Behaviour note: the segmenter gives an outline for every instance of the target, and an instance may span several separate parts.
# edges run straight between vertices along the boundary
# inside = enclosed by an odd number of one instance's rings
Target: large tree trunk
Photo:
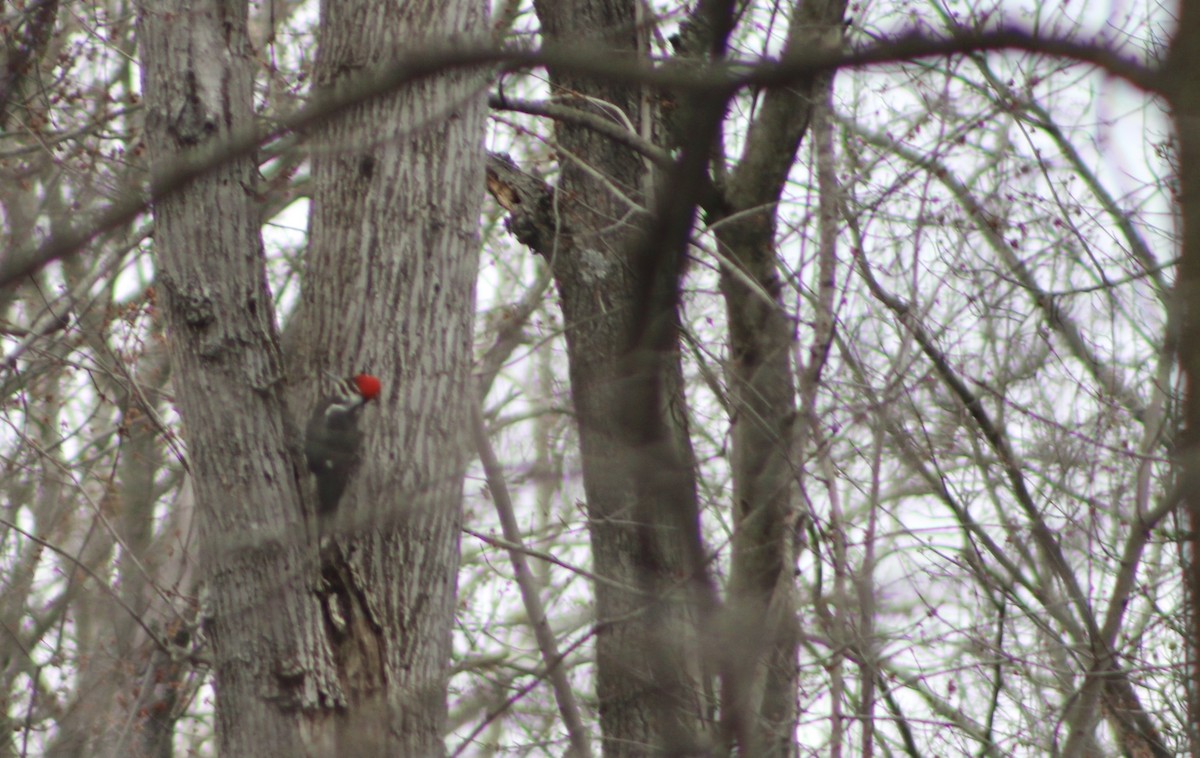
[[[334,739],[339,755],[432,755],[442,752],[449,659],[459,557],[462,482],[468,460],[467,401],[471,396],[472,332],[483,177],[486,80],[477,72],[457,72],[430,78],[341,113],[315,139],[313,163],[314,187],[307,268],[289,363],[300,382],[298,407],[308,409],[324,376],[368,371],[383,378],[383,394],[363,415],[364,461],[324,532],[339,549],[322,551],[325,609],[339,608],[342,620],[330,617],[329,636],[338,680],[345,685],[346,709],[338,712]],[[486,6],[477,0],[392,2],[330,0],[323,3],[315,82],[319,89],[344,87],[414,50],[413,39],[434,47],[453,39],[486,39]]]
[[[321,635],[320,614],[305,577],[297,470],[284,423],[283,370],[252,190],[257,173],[252,156],[229,162],[155,204],[157,267],[169,336],[176,400],[186,426],[190,466],[196,492],[203,568],[211,600],[207,630],[213,651],[220,751],[225,755],[299,755],[305,751],[295,708],[313,705],[314,688],[302,689],[293,673]],[[211,148],[216,142],[252,128],[252,67],[246,37],[246,7],[243,2],[143,2],[139,7],[143,86],[146,100],[146,138],[155,175],[174,168],[180,155]]]
[[[385,380],[384,393],[365,416],[364,460],[339,509],[333,543],[317,572],[316,549],[302,523],[301,495],[312,491],[298,464],[298,428],[285,414],[283,372],[252,192],[257,172],[252,158],[236,160],[156,204],[157,238],[178,402],[187,428],[213,612],[208,627],[214,651],[221,753],[228,755],[428,755],[442,753],[450,634],[455,598],[474,292],[482,179],[483,87],[477,75],[463,73],[430,79],[338,115],[317,136],[311,248],[290,361],[296,406],[308,409],[327,370],[375,372]],[[141,6],[148,140],[157,170],[171,167],[171,157],[251,128],[251,79],[244,4],[180,3]],[[323,7],[317,86],[338,86],[409,51],[411,39],[444,40],[483,29],[485,8],[474,0],[456,3],[328,3]]]

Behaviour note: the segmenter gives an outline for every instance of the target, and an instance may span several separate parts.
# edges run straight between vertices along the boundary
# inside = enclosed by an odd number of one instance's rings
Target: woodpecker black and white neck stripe
[[[353,377],[347,377],[338,381],[334,386],[329,398],[329,404],[326,410],[326,415],[351,411],[364,404],[365,400],[360,391]]]

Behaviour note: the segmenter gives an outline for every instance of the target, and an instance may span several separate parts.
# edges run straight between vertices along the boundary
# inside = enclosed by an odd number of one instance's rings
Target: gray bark
[[[1167,338],[1169,347],[1177,351],[1184,382],[1183,427],[1176,450],[1178,468],[1176,497],[1181,496],[1189,529],[1190,561],[1183,563],[1190,615],[1187,637],[1190,645],[1189,698],[1189,741],[1193,754],[1200,754],[1200,642],[1200,559],[1200,499],[1195,494],[1200,483],[1200,309],[1195,305],[1200,299],[1200,163],[1200,81],[1193,75],[1200,60],[1200,3],[1190,1],[1180,3],[1178,27],[1172,39],[1163,73],[1162,84],[1171,107],[1178,139],[1179,217],[1181,222],[1179,267],[1170,305],[1170,322]],[[1151,736],[1151,744],[1157,744],[1157,734],[1148,726],[1137,731]],[[1121,737],[1124,743],[1137,746],[1136,735]]]
[[[797,645],[794,591],[794,533],[803,516],[797,502],[803,445],[796,445],[796,380],[792,357],[797,329],[782,300],[783,286],[777,274],[776,207],[828,77],[804,85],[767,91],[749,131],[741,158],[722,187],[723,207],[708,214],[722,252],[736,269],[721,267],[721,286],[728,316],[730,344],[726,375],[732,414],[731,465],[735,530],[729,597],[730,635],[739,643],[730,649],[738,661],[729,668],[736,673],[728,688],[730,707],[753,714],[754,725],[745,748],[755,755],[787,756],[795,753]],[[840,42],[844,0],[799,4],[791,24],[785,53]],[[805,373],[807,389],[815,390],[830,342],[832,314],[820,312]],[[822,292],[832,296],[832,249],[822,254]],[[836,198],[822,198],[822,208],[836,209]]]
[[[342,112],[315,135],[310,240],[302,299],[288,338],[296,349],[287,358],[296,383],[294,407],[306,413],[327,375],[344,376],[364,370],[383,379],[383,394],[362,413],[363,460],[326,531],[336,549],[323,551],[321,596],[332,663],[328,673],[344,685],[344,703],[320,726],[321,742],[337,755],[434,755],[443,751],[450,636],[456,599],[462,484],[469,448],[467,399],[471,397],[472,332],[483,179],[486,74],[462,71],[436,76]],[[413,39],[435,47],[453,40],[484,39],[487,7],[476,0],[452,2],[323,2],[315,84],[320,89],[344,87],[405,55],[419,54]]]
[[[629,352],[638,324],[640,278],[632,250],[646,232],[651,176],[642,157],[585,127],[559,122],[555,136],[572,158],[564,159],[554,210],[545,205],[554,233],[538,251],[551,263],[564,314],[572,391],[577,418],[595,571],[628,589],[597,583],[594,587],[599,628],[596,644],[596,684],[603,751],[606,756],[641,755],[658,751],[680,754],[706,749],[703,713],[712,705],[703,691],[702,655],[693,628],[692,584],[699,580],[689,567],[687,542],[698,527],[695,472],[678,354],[672,348],[653,369],[662,391],[647,417],[624,414],[632,374],[648,364],[631,361]],[[647,53],[647,40],[639,37],[635,2],[580,0],[534,3],[547,40],[566,46],[583,42],[610,50],[615,58],[634,59]],[[556,91],[594,98],[570,98],[569,105],[612,119],[612,112],[594,106],[598,101],[618,109],[646,137],[653,119],[650,99],[628,84],[580,77],[551,68],[550,75]],[[635,472],[657,466],[658,486],[641,487]],[[575,161],[600,170],[603,181]]]
[[[211,643],[216,684],[218,744],[223,755],[292,756],[306,752],[298,712],[337,698],[337,682],[312,680],[302,675],[316,653],[322,629],[317,600],[308,590],[299,504],[299,473],[285,417],[282,364],[252,190],[257,174],[253,156],[235,159],[155,204],[155,247],[177,404],[183,418],[198,512],[202,572],[212,601],[205,630]],[[139,31],[146,110],[146,137],[153,174],[158,177],[188,157],[252,128],[252,70],[244,3],[176,1],[139,4]]]

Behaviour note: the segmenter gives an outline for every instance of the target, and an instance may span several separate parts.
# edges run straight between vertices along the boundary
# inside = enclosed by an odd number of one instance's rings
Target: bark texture
[[[1177,491],[1181,497],[1189,528],[1188,557],[1183,564],[1190,611],[1190,628],[1187,633],[1191,647],[1189,721],[1192,727],[1189,736],[1193,755],[1200,753],[1200,662],[1200,499],[1196,494],[1200,485],[1200,79],[1195,76],[1200,59],[1200,2],[1190,0],[1180,4],[1177,29],[1172,39],[1163,75],[1163,83],[1172,109],[1179,146],[1178,156],[1181,248],[1178,272],[1170,308],[1169,344],[1177,350],[1184,381],[1183,430],[1176,451],[1178,463]]]
[[[306,680],[296,674],[321,633],[319,611],[305,579],[297,470],[284,420],[283,371],[252,190],[257,173],[252,156],[231,161],[155,204],[157,270],[165,307],[176,400],[186,428],[190,464],[197,501],[203,569],[211,601],[206,629],[212,646],[217,696],[217,726],[221,754],[271,756],[302,755],[304,743],[295,711],[336,695],[337,683]],[[147,2],[138,6],[146,112],[146,140],[156,176],[252,126],[252,69],[246,35],[246,4],[202,0],[198,2]]]
[[[706,706],[698,664],[702,658],[693,632],[689,596],[693,579],[686,558],[689,533],[698,530],[696,484],[679,361],[673,345],[654,381],[664,389],[649,419],[623,415],[631,367],[627,350],[638,326],[640,279],[633,244],[646,233],[651,176],[642,157],[584,126],[557,123],[555,136],[564,153],[555,207],[546,206],[554,232],[538,250],[551,263],[565,318],[572,391],[577,417],[595,571],[628,589],[595,584],[599,631],[596,644],[597,692],[604,755],[644,755],[663,750],[682,755],[706,745],[702,715]],[[618,59],[632,60],[647,53],[647,40],[639,33],[637,3],[632,0],[572,0],[534,3],[545,36],[553,45],[602,47]],[[582,77],[550,69],[555,98],[648,136],[653,114],[650,100],[625,83]],[[670,498],[638,486],[633,471],[657,463]],[[656,456],[666,450],[669,461]]]
[[[337,508],[330,537],[338,549],[323,555],[321,595],[335,678],[345,687],[345,708],[332,713],[332,730],[322,738],[341,755],[434,755],[442,752],[451,628],[456,600],[462,485],[469,447],[467,401],[471,390],[471,344],[483,179],[486,76],[479,72],[461,71],[425,79],[341,113],[315,136],[313,159],[314,189],[307,268],[289,363],[298,379],[296,407],[308,410],[326,374],[374,373],[383,380],[382,396],[362,413],[363,461]],[[324,1],[315,80],[319,90],[347,87],[403,56],[421,53],[414,40],[437,46],[477,43],[486,35],[486,5],[475,0],[403,2]]]
[[[823,76],[809,83],[766,91],[749,130],[741,158],[720,188],[721,202],[709,208],[708,218],[727,263],[720,271],[729,327],[729,358],[726,369],[732,417],[731,452],[735,528],[728,612],[734,673],[726,688],[726,709],[753,714],[754,727],[746,730],[749,754],[779,756],[795,755],[797,641],[795,619],[793,539],[800,513],[797,484],[803,465],[796,457],[803,451],[796,443],[796,374],[792,357],[797,328],[782,299],[783,285],[777,274],[777,205],[828,78]],[[839,47],[845,0],[799,3],[792,20],[784,55],[826,44]],[[818,313],[808,374],[815,390],[833,327],[830,313]],[[822,207],[836,208],[836,198],[822,198]]]

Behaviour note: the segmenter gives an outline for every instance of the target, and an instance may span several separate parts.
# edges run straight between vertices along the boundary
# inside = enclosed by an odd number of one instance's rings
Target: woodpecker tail
[[[348,483],[347,472],[329,472],[331,474],[316,476],[318,503],[318,513],[326,515],[334,512]]]

